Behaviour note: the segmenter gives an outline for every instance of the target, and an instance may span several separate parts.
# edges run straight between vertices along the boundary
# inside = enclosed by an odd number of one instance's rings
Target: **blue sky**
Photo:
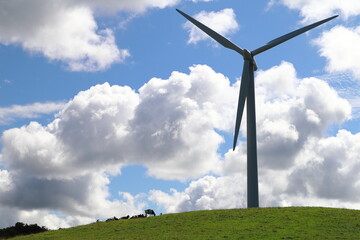
[[[339,5],[334,1],[298,1],[280,0],[247,2],[223,0],[121,1],[46,1],[40,0],[26,1],[0,1],[0,75],[0,216],[0,227],[10,226],[19,221],[44,225],[53,228],[74,226],[109,217],[140,213],[147,208],[166,213],[205,209],[236,208],[246,207],[246,155],[245,122],[242,122],[240,141],[235,152],[231,149],[236,105],[243,60],[239,54],[224,48],[202,35],[175,10],[177,8],[198,19],[230,39],[240,47],[252,50],[279,36],[321,19],[340,14],[338,18],[257,56],[256,91],[259,165],[260,206],[319,206],[360,208],[359,82],[360,34],[359,18],[360,6],[357,0],[348,0]]]

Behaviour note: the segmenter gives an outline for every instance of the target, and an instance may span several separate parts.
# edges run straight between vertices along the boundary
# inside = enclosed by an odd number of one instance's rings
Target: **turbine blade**
[[[187,19],[203,31],[212,38],[225,47],[233,50],[237,52],[242,55],[243,55],[243,49],[242,49],[235,44],[233,43],[229,40],[216,32],[198,21],[178,9],[175,10],[177,11]]]
[[[337,15],[334,16],[323,20],[322,20],[294,31],[284,35],[278,38],[274,39],[263,46],[256,49],[251,52],[253,56],[254,56],[269,49],[274,47],[286,41],[314,28],[331,20],[339,16]]]
[[[235,149],[238,137],[240,126],[244,108],[245,102],[247,96],[250,78],[250,71],[253,71],[253,67],[249,60],[245,59],[244,63],[242,76],[240,88],[238,104],[236,118],[235,129],[233,145],[233,152]]]

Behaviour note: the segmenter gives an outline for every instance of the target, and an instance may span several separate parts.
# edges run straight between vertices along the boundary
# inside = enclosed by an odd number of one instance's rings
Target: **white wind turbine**
[[[338,15],[322,20],[284,35],[272,40],[264,45],[252,51],[240,48],[229,40],[193,18],[181,11],[176,9],[179,13],[219,43],[225,47],[234,50],[243,56],[244,62],[240,88],[236,118],[234,137],[233,146],[233,150],[235,150],[246,98],[247,106],[247,204],[248,208],[255,207],[259,207],[258,186],[257,148],[256,137],[256,125],[255,104],[254,81],[254,72],[258,69],[254,57],[254,56],[278,45],[311,29],[316,27],[337,17]]]

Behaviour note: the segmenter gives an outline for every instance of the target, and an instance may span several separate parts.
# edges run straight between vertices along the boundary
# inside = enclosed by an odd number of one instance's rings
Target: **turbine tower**
[[[258,186],[257,148],[256,137],[256,124],[255,103],[254,80],[254,73],[257,69],[257,65],[255,61],[254,56],[278,45],[307,31],[333,19],[337,17],[338,15],[322,20],[284,35],[272,40],[264,45],[252,51],[240,48],[229,40],[193,18],[181,11],[176,9],[183,16],[199,28],[216,41],[225,47],[233,50],[239,53],[243,57],[244,61],[243,69],[240,88],[238,103],[236,118],[233,145],[233,152],[235,149],[239,132],[240,125],[246,99],[247,107],[247,204],[248,208],[259,207]]]

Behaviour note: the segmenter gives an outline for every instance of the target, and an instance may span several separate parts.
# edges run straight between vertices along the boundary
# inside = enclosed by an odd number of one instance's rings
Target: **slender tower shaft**
[[[249,84],[247,98],[246,103],[247,101],[247,195],[248,193],[247,200],[247,204],[248,208],[259,207],[258,178],[257,153],[256,130],[256,125],[255,102],[254,76],[254,71],[249,71]],[[250,68],[254,67],[251,63]]]

